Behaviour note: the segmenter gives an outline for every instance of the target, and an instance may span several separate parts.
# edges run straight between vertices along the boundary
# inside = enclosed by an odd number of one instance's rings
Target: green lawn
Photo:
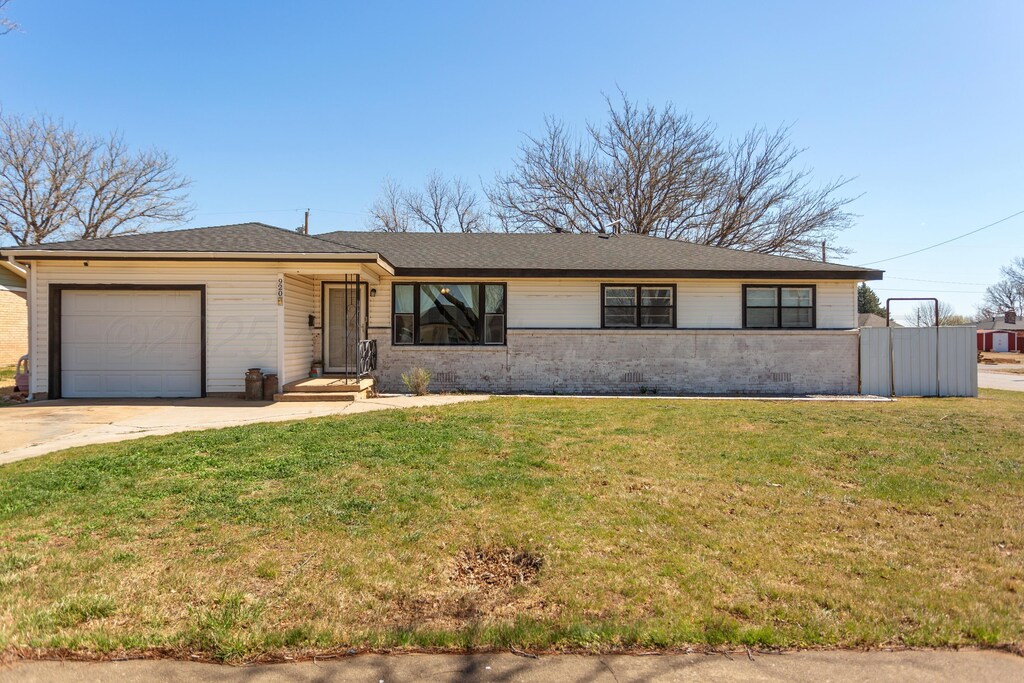
[[[89,654],[155,648],[174,655],[235,659],[356,648],[426,647],[614,650],[629,647],[660,648],[692,644],[786,646],[976,645],[1021,648],[1024,637],[1024,394],[990,391],[980,399],[903,400],[896,403],[819,403],[497,398],[483,403],[224,429],[82,448],[0,467],[0,656],[44,648]]]

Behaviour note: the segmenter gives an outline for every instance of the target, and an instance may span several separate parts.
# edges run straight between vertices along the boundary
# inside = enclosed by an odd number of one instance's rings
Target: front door
[[[332,373],[355,374],[357,370],[357,353],[358,341],[362,338],[363,306],[362,287],[358,284],[325,285],[325,319],[324,323],[325,339],[325,372]]]

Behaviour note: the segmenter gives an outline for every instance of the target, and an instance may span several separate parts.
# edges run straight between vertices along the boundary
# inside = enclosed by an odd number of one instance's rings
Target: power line
[[[278,209],[274,210],[247,210],[237,211],[215,212],[206,212],[194,214],[196,216],[234,215],[237,214],[253,214],[276,213],[285,213],[302,211],[304,209]]]
[[[945,284],[971,285],[982,286],[989,286],[990,283],[964,282],[962,281],[952,281],[936,280],[887,276],[885,280],[896,280]]]
[[[926,247],[888,258],[866,263],[861,265],[873,265],[890,261],[902,258],[936,248],[995,226],[1018,216],[1024,214],[1024,208],[1022,210],[991,223],[966,233]]]
[[[970,290],[947,290],[925,289],[914,289],[892,288],[872,288],[876,291],[889,292],[915,292],[950,293],[973,294],[984,294],[984,291]]]
[[[194,214],[194,216],[242,215],[246,215],[276,213],[298,213],[306,210],[301,208],[294,209],[253,210],[226,211],[218,212],[205,212]],[[364,217],[367,214],[358,212],[312,208],[310,211],[316,213],[321,213],[334,214]]]

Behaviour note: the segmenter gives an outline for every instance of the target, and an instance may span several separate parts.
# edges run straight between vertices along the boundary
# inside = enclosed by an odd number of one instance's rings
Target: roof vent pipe
[[[610,228],[613,235],[620,235],[620,224],[625,220],[621,218],[609,223],[602,226],[602,230],[606,231]]]

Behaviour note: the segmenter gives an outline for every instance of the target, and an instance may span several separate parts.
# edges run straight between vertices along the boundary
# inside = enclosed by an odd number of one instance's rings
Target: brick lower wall
[[[28,338],[26,293],[22,292],[16,292],[5,289],[0,289],[0,366],[14,365],[20,357],[28,353]]]
[[[378,340],[378,379],[384,392],[406,392],[400,375],[417,366],[432,371],[431,391],[471,391],[495,393],[590,394],[856,394],[858,390],[858,331],[762,331],[698,330],[638,331],[584,330],[509,330],[507,347],[392,347],[388,330],[371,330],[371,337]]]

